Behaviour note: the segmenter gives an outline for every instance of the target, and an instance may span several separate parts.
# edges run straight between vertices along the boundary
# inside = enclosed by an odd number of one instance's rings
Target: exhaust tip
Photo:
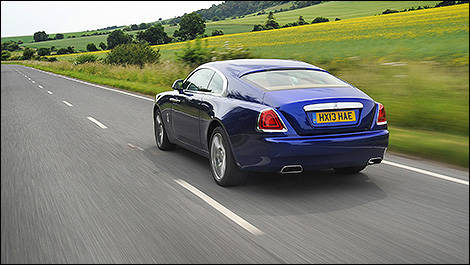
[[[368,164],[369,165],[377,164],[381,163],[382,159],[381,157],[375,157],[377,158],[373,158],[369,159]]]
[[[280,172],[283,174],[294,173],[299,173],[303,172],[303,167],[300,165],[289,165],[282,167],[282,168]]]

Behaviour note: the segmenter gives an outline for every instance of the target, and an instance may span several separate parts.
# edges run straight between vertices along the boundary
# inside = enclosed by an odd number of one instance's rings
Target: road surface
[[[434,163],[392,155],[386,155],[387,164],[372,165],[359,174],[341,177],[327,171],[283,176],[266,174],[250,176],[247,185],[230,188],[219,187],[211,178],[207,159],[180,148],[165,153],[155,147],[152,117],[152,99],[144,96],[134,96],[101,86],[93,85],[18,65],[1,65],[1,263],[399,263],[469,263],[469,173]]]

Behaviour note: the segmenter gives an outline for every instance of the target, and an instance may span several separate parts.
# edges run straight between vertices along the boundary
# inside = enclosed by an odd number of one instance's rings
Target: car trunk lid
[[[375,102],[368,96],[358,89],[351,86],[339,86],[337,87],[314,88],[292,89],[288,90],[266,91],[263,98],[263,103],[277,109],[284,116],[299,135],[310,135],[353,132],[369,130],[372,124],[373,118],[375,114]]]

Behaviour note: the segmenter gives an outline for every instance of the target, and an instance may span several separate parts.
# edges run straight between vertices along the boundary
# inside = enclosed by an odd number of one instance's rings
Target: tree
[[[88,43],[86,47],[87,51],[98,51],[98,50],[95,44],[93,43]]]
[[[107,48],[106,44],[102,42],[100,42],[99,46],[102,50],[106,50]]]
[[[160,55],[159,50],[156,51],[149,46],[148,44],[144,43],[139,43],[135,44],[123,44],[119,45],[106,55],[105,62],[109,64],[132,65],[137,65],[141,68],[147,63],[154,63],[158,62]]]
[[[304,25],[309,23],[305,21],[303,17],[304,16],[299,16],[298,23],[297,21],[298,25]]]
[[[153,26],[144,31],[141,31],[137,33],[137,39],[140,41],[145,41],[152,45],[170,43],[171,39],[164,30],[163,26],[161,24],[157,24]]]
[[[58,39],[64,39],[64,35],[62,34],[56,34],[55,38]]]
[[[141,23],[140,25],[139,23],[139,29],[145,29],[149,28],[151,24],[149,23],[150,24],[145,23]]]
[[[35,52],[34,50],[28,47],[23,51],[23,54],[22,59],[27,60],[31,59],[33,56]]]
[[[51,52],[49,48],[39,48],[37,52],[37,53],[39,56],[43,56],[50,55]]]
[[[329,19],[327,18],[320,17],[316,17],[312,22],[312,24],[325,22],[329,22]]]
[[[206,28],[205,22],[200,15],[194,12],[192,13],[183,15],[180,22],[179,23],[179,29],[176,30],[173,35],[177,38],[182,41],[195,39],[198,35],[202,35],[205,31],[205,26]]]
[[[265,29],[277,29],[279,28],[279,24],[275,21],[274,16],[272,11],[270,11],[268,15],[267,21],[266,21],[265,25]]]
[[[73,48],[75,47],[71,46],[68,46],[67,49],[67,53],[74,53],[75,52]]]
[[[139,28],[139,26],[135,24],[133,24],[130,26],[131,30],[138,30]]]
[[[35,32],[33,36],[34,41],[37,42],[44,41],[48,40],[48,34],[47,34],[43,31],[37,31],[39,32]]]
[[[132,36],[129,35],[120,30],[116,30],[114,31],[108,35],[107,40],[107,45],[108,49],[112,49],[118,45],[123,44],[131,43],[132,41]]]
[[[218,29],[214,29],[216,30],[213,30],[211,35],[213,36],[224,35],[223,31]]]
[[[335,22],[336,21],[342,20],[339,18],[335,18]]]

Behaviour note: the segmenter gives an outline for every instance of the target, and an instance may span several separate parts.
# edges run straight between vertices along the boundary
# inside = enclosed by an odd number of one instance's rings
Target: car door
[[[191,74],[191,76],[184,81],[182,92],[174,96],[173,105],[173,119],[172,121],[174,134],[177,140],[181,142],[197,148],[201,148],[200,133],[199,126],[200,128],[200,117],[201,101],[212,77],[215,72],[212,70],[203,68],[198,70]]]
[[[214,118],[215,114],[215,108],[220,109],[224,103],[224,98],[223,96],[226,89],[227,83],[226,79],[222,73],[216,72],[213,76],[208,86],[207,91],[201,101],[200,118],[200,133],[203,152],[204,151],[208,152],[207,137],[208,129],[211,122]]]

